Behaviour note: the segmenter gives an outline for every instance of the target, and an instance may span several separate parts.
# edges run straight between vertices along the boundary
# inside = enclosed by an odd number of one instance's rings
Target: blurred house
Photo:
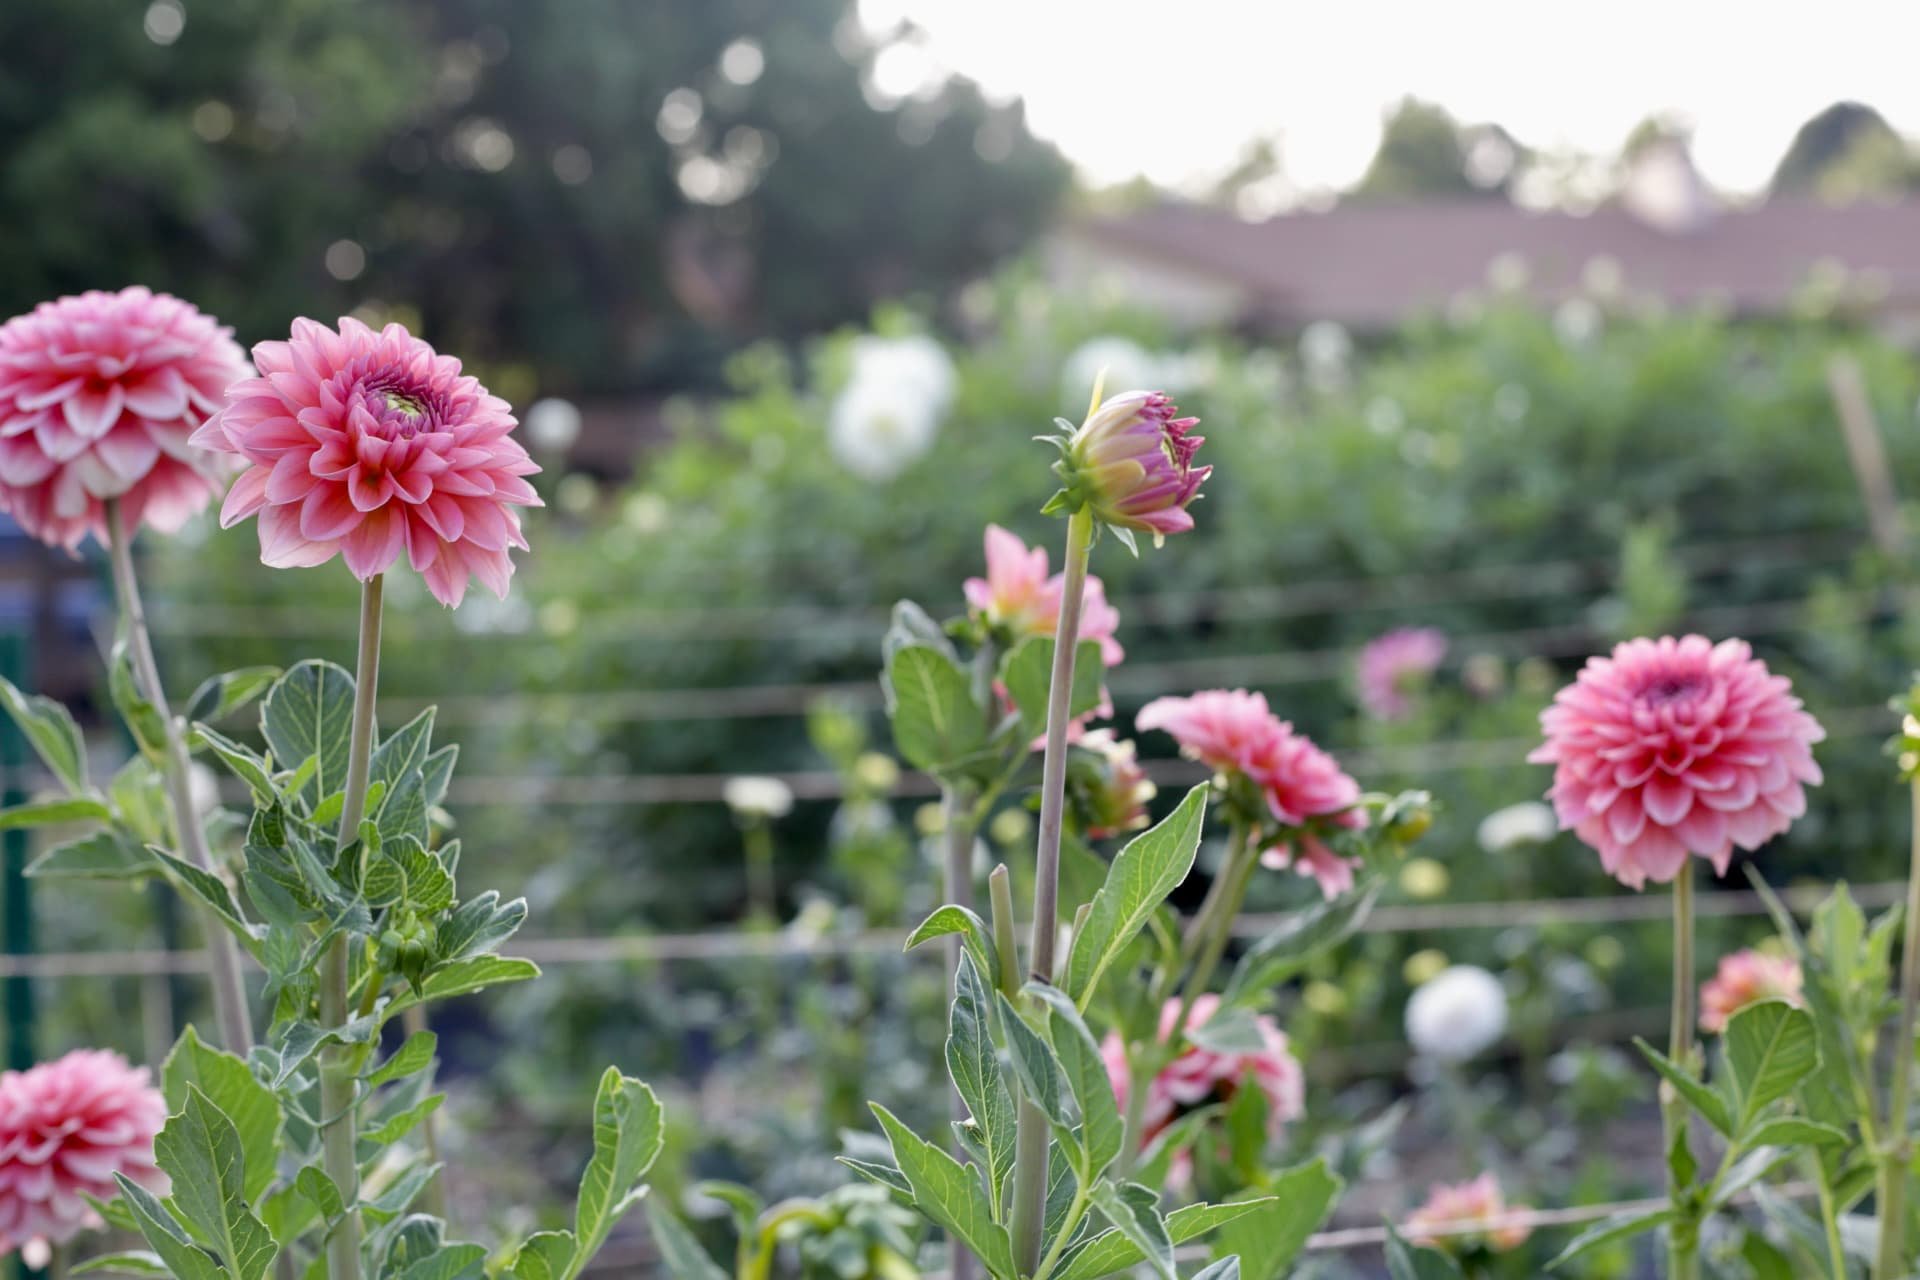
[[[1047,246],[1050,274],[1061,287],[1115,289],[1185,325],[1286,332],[1325,319],[1358,331],[1378,330],[1490,288],[1519,289],[1549,304],[1580,293],[1653,296],[1678,306],[1715,305],[1746,315],[1779,314],[1808,299],[1870,309],[1920,334],[1920,197],[1839,205],[1808,199],[1776,199],[1747,207],[1716,199],[1678,146],[1654,145],[1637,157],[1615,199],[1587,213],[1533,210],[1494,198],[1390,205],[1357,203],[1248,221],[1225,209],[1172,202],[1069,224]]]

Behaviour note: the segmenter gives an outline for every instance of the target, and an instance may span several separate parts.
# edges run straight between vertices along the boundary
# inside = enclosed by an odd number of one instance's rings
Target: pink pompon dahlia
[[[1368,642],[1360,652],[1356,670],[1358,694],[1364,711],[1378,720],[1405,719],[1413,710],[1412,693],[1425,684],[1446,656],[1448,644],[1445,634],[1434,628],[1399,628],[1385,633]]]
[[[155,1164],[152,1142],[166,1120],[166,1106],[145,1068],[133,1068],[117,1052],[78,1050],[28,1070],[0,1073],[0,1250],[65,1243],[81,1230],[101,1223],[82,1195],[108,1201],[119,1195],[115,1173],[163,1195],[168,1181]]]
[[[1715,976],[1703,984],[1700,990],[1700,1027],[1703,1032],[1716,1035],[1724,1030],[1729,1019],[1747,1006],[1768,999],[1781,999],[1795,1005],[1802,1003],[1803,976],[1800,966],[1793,959],[1752,949],[1745,949],[1723,957],[1718,964]]]
[[[90,533],[106,541],[105,502],[118,499],[129,534],[143,522],[169,533],[205,507],[224,484],[223,460],[190,446],[189,435],[220,405],[226,386],[248,373],[244,355],[227,329],[182,300],[134,286],[115,293],[95,291],[46,303],[0,327],[0,507],[35,539],[72,550]]]
[[[1406,1219],[1405,1234],[1410,1242],[1456,1254],[1475,1251],[1503,1252],[1519,1247],[1531,1236],[1531,1227],[1524,1219],[1515,1220],[1529,1211],[1527,1206],[1507,1204],[1496,1176],[1489,1171],[1461,1184],[1434,1184],[1426,1201]]]
[[[1328,828],[1363,829],[1367,824],[1359,786],[1331,756],[1271,713],[1265,696],[1239,689],[1202,691],[1187,697],[1162,697],[1147,704],[1136,716],[1136,728],[1165,730],[1180,743],[1183,755],[1199,760],[1225,775],[1229,798],[1246,787],[1257,796],[1261,812],[1240,815],[1259,824],[1269,843],[1262,862],[1272,868],[1294,867],[1300,874],[1313,876],[1329,899],[1352,888],[1357,860],[1337,855],[1322,839]]]
[[[1791,693],[1790,680],[1772,675],[1744,641],[1729,639],[1716,645],[1696,634],[1684,638],[1636,639],[1617,645],[1609,658],[1594,657],[1540,716],[1546,740],[1528,759],[1556,765],[1550,796],[1560,823],[1598,851],[1606,870],[1631,888],[1673,880],[1690,852],[1706,858],[1723,875],[1736,846],[1751,851],[1785,830],[1805,809],[1804,785],[1818,784],[1823,776],[1810,751],[1826,732]]]
[[[1049,558],[1045,547],[1028,548],[1018,536],[999,526],[990,524],[985,531],[986,578],[968,578],[963,591],[972,610],[991,627],[1005,630],[1013,640],[1033,636],[1054,637],[1064,592],[1064,574],[1049,575]],[[1079,639],[1099,641],[1105,666],[1112,667],[1124,660],[1124,651],[1116,637],[1121,617],[1108,601],[1100,578],[1088,575],[1083,592]]]
[[[542,505],[526,477],[540,470],[510,434],[517,425],[508,405],[461,371],[461,365],[393,323],[378,332],[347,316],[337,332],[307,318],[294,321],[290,342],[261,342],[252,353],[260,375],[232,386],[225,406],[194,435],[195,444],[240,455],[250,466],[230,490],[220,516],[224,527],[258,513],[263,562],[274,567],[316,566],[340,554],[356,577],[365,580],[389,569],[403,551],[439,601],[458,606],[472,576],[504,598],[513,570],[509,548],[527,549],[516,507]]]
[[[1199,419],[1178,417],[1178,409],[1165,393],[1136,390],[1113,395],[1094,408],[1084,423],[1062,442],[1064,456],[1055,469],[1067,486],[1047,506],[1048,511],[1075,511],[1090,507],[1095,519],[1117,529],[1149,533],[1157,539],[1192,529],[1194,522],[1188,508],[1213,468],[1192,465],[1203,438],[1189,434]]]
[[[1140,1140],[1142,1147],[1180,1114],[1212,1102],[1229,1100],[1249,1081],[1266,1096],[1269,1133],[1275,1136],[1304,1110],[1304,1076],[1284,1034],[1270,1016],[1260,1015],[1255,1020],[1263,1047],[1249,1052],[1223,1052],[1190,1044],[1148,1084]],[[1102,1045],[1102,1056],[1118,1099],[1125,1107],[1132,1086],[1125,1045],[1117,1033],[1109,1033]],[[1201,1027],[1218,1011],[1219,996],[1204,992],[1195,999],[1185,1027]],[[1157,1037],[1164,1044],[1172,1038],[1182,1001],[1172,998],[1163,1006]]]

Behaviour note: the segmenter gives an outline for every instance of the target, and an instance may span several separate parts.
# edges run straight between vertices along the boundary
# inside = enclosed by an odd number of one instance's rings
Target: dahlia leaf
[[[899,1168],[911,1190],[913,1202],[920,1211],[972,1249],[993,1276],[1008,1280],[1015,1275],[1011,1239],[1006,1228],[996,1222],[981,1183],[947,1152],[915,1134],[881,1104],[868,1103],[886,1133]]]
[[[78,822],[111,822],[113,813],[104,802],[92,796],[76,795],[26,803],[0,810],[0,830],[12,830]]]
[[[194,1089],[200,1091],[235,1126],[246,1169],[244,1196],[250,1203],[273,1181],[278,1144],[284,1121],[281,1107],[273,1092],[260,1082],[242,1059],[202,1042],[191,1024],[182,1033],[161,1068],[162,1090],[170,1108],[185,1108]]]
[[[1391,1280],[1461,1280],[1462,1272],[1449,1255],[1437,1249],[1414,1245],[1405,1240],[1395,1228],[1388,1225],[1385,1252]]]
[[[488,890],[462,904],[437,927],[436,954],[443,960],[448,961],[489,953],[516,932],[526,917],[527,907],[524,899],[514,899],[503,904],[497,891]]]
[[[148,845],[148,852],[166,868],[172,878],[217,915],[240,939],[250,950],[255,950],[261,935],[243,916],[225,881],[215,874],[180,859],[156,845]]]
[[[1052,1124],[1069,1129],[1078,1117],[1068,1106],[1070,1095],[1062,1069],[1051,1047],[1023,1018],[1011,1001],[1002,993],[996,992],[995,997],[1013,1068],[1026,1100],[1033,1103]]]
[[[193,723],[189,733],[189,745],[203,745],[211,749],[235,776],[246,782],[259,804],[270,806],[277,801],[278,793],[267,761],[251,750],[203,724]]]
[[[271,666],[252,666],[209,677],[198,686],[185,704],[184,717],[187,721],[218,720],[244,707],[263,695],[282,674],[280,668]]]
[[[170,1280],[173,1275],[159,1254],[147,1251],[124,1251],[91,1257],[72,1266],[69,1274],[78,1275],[101,1271],[122,1275],[149,1276]]]
[[[1065,989],[1083,1011],[1087,1007],[1102,975],[1122,949],[1130,943],[1157,907],[1185,879],[1192,866],[1200,841],[1210,784],[1203,783],[1192,788],[1174,812],[1156,826],[1134,838],[1116,855],[1105,883],[1093,899],[1083,927],[1077,931],[1067,965]]]
[[[504,1274],[515,1280],[562,1280],[573,1257],[576,1246],[570,1231],[543,1231],[531,1236],[521,1244]]]
[[[1022,733],[1027,741],[1046,733],[1055,640],[1047,637],[1028,637],[1013,648],[1001,663],[1000,678],[1021,717]],[[1073,687],[1068,710],[1069,720],[1094,712],[1103,702],[1103,683],[1106,670],[1098,640],[1083,640],[1076,646]]]
[[[667,1273],[676,1280],[727,1280],[728,1273],[712,1260],[692,1234],[671,1211],[656,1206],[649,1209],[647,1217]]]
[[[1727,1059],[1740,1107],[1736,1131],[1744,1134],[1753,1126],[1766,1106],[1792,1092],[1802,1079],[1814,1073],[1819,1065],[1818,1037],[1809,1014],[1780,1000],[1765,1000],[1743,1008],[1729,1019],[1724,1035]]]
[[[981,975],[997,975],[999,970],[997,948],[985,923],[977,914],[965,907],[950,904],[938,908],[907,938],[904,949],[909,951],[933,938],[959,934]]]
[[[1158,1208],[1158,1193],[1137,1183],[1127,1182],[1117,1183],[1103,1177],[1090,1187],[1090,1198],[1097,1209],[1127,1241],[1140,1251],[1142,1258],[1162,1280],[1175,1280],[1173,1244],[1167,1225]]]
[[[1363,924],[1381,892],[1383,881],[1375,877],[1335,900],[1324,901],[1288,916],[1280,925],[1256,942],[1237,963],[1222,997],[1222,1008],[1262,998],[1274,987],[1305,968],[1313,959],[1348,938]]]
[[[915,642],[892,652],[884,674],[895,742],[902,755],[912,766],[937,775],[950,772],[985,743],[988,728],[984,714],[974,700],[970,678],[954,659],[928,645]]]
[[[25,694],[11,682],[0,677],[0,703],[46,765],[70,791],[81,792],[89,787],[84,738],[72,715],[63,704],[43,696]]]
[[[999,1204],[1002,1184],[1013,1164],[1015,1144],[1015,1104],[1004,1079],[991,1030],[991,995],[971,953],[963,951],[954,978],[955,993],[950,1010],[950,1031],[944,1049],[950,1077],[972,1116],[971,1134],[979,1144],[990,1197]]]
[[[1260,1189],[1265,1195],[1259,1199],[1233,1202],[1252,1206],[1249,1212],[1223,1224],[1213,1246],[1218,1255],[1234,1254],[1240,1257],[1242,1280],[1279,1280],[1327,1216],[1345,1185],[1342,1179],[1328,1169],[1324,1156],[1285,1170],[1264,1180]]]
[[[310,659],[293,666],[273,685],[261,707],[261,729],[277,761],[286,766],[297,767],[312,759],[315,763],[311,778],[305,783],[309,804],[315,804],[344,787],[355,694],[353,676],[336,664]]]
[[[645,1192],[641,1181],[659,1155],[664,1142],[664,1113],[657,1099],[649,1086],[610,1067],[602,1077],[594,1107],[594,1155],[582,1176],[577,1203],[574,1234],[577,1247],[566,1274],[570,1280],[597,1253],[617,1219]]]
[[[1098,1044],[1070,997],[1053,986],[1035,981],[1027,984],[1025,990],[1047,1005],[1054,1048],[1080,1115],[1080,1142],[1088,1160],[1088,1176],[1098,1176],[1117,1158],[1124,1145],[1124,1123],[1118,1109],[1114,1088]]]
[[[86,837],[49,848],[36,857],[24,870],[30,877],[123,880],[141,880],[157,874],[157,869],[144,850],[110,831],[102,831]]]
[[[431,1030],[421,1030],[410,1036],[401,1047],[378,1068],[365,1076],[367,1087],[372,1089],[419,1072],[431,1065],[437,1048],[437,1036]]]
[[[1727,1137],[1733,1136],[1732,1120],[1726,1104],[1720,1095],[1662,1054],[1643,1039],[1636,1037],[1633,1043],[1650,1065],[1720,1134]]]
[[[123,626],[118,629],[109,654],[108,666],[110,697],[138,747],[145,753],[157,760],[166,749],[166,727],[164,718],[139,686],[133,670],[128,639]]]
[[[175,1280],[225,1280],[228,1274],[208,1253],[195,1244],[163,1204],[150,1192],[117,1171],[114,1176],[139,1232],[160,1257]]]
[[[1145,1258],[1139,1247],[1117,1229],[1109,1229],[1068,1250],[1054,1273],[1053,1280],[1093,1280],[1139,1264]],[[1231,1222],[1276,1203],[1273,1197],[1264,1198],[1212,1205],[1204,1204],[1189,1205],[1174,1211],[1166,1217],[1167,1235],[1175,1246],[1207,1234]]]
[[[1656,1209],[1626,1212],[1600,1221],[1579,1234],[1556,1256],[1547,1264],[1549,1270],[1558,1269],[1596,1248],[1629,1239],[1672,1222],[1676,1215],[1672,1208],[1662,1207]]]
[[[233,1280],[261,1280],[280,1250],[264,1223],[250,1211],[245,1191],[247,1172],[240,1136],[232,1121],[196,1086],[188,1085],[188,1100],[183,1110],[169,1119],[155,1140],[155,1161],[172,1178],[172,1205],[216,1248]]]

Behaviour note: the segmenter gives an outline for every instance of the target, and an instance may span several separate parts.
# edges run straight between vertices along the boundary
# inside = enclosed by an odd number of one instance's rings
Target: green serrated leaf
[[[212,873],[184,861],[156,845],[148,845],[148,852],[166,868],[171,879],[212,911],[251,949],[256,943],[259,936],[242,915],[225,882]]]
[[[913,767],[938,775],[952,772],[985,744],[988,726],[986,713],[974,700],[970,677],[954,658],[932,646],[916,643],[900,647],[889,654],[884,679],[895,742],[900,753]]]
[[[210,748],[235,776],[246,782],[252,794],[261,805],[272,805],[279,797],[268,762],[250,749],[201,723],[194,723],[190,731],[190,741]]]
[[[908,936],[904,949],[910,951],[932,939],[958,934],[971,955],[980,975],[991,982],[997,977],[999,964],[997,949],[987,925],[976,913],[965,907],[949,904],[938,908]]]
[[[80,822],[111,822],[113,815],[109,807],[95,796],[75,795],[25,803],[0,810],[0,830],[11,830]]]
[[[1388,1225],[1385,1252],[1391,1280],[1462,1280],[1460,1269],[1450,1256],[1436,1249],[1411,1244],[1403,1238],[1395,1228]]]
[[[1209,784],[1194,786],[1173,813],[1156,826],[1132,839],[1115,858],[1106,882],[1094,898],[1084,926],[1075,936],[1067,967],[1065,989],[1084,1011],[1106,969],[1146,923],[1148,918],[1190,871],[1200,839]]]
[[[1140,1251],[1143,1261],[1163,1280],[1175,1280],[1173,1245],[1168,1228],[1158,1209],[1158,1193],[1137,1183],[1125,1182],[1117,1184],[1103,1177],[1089,1188],[1091,1202],[1116,1230]]]
[[[1140,1264],[1145,1258],[1140,1248],[1118,1230],[1113,1229],[1094,1236],[1070,1250],[1054,1274],[1054,1280],[1093,1280]],[[1272,1197],[1214,1205],[1202,1204],[1184,1206],[1166,1217],[1167,1236],[1175,1246],[1198,1238],[1256,1211],[1276,1203]]]
[[[266,693],[281,674],[280,668],[271,666],[255,666],[238,669],[208,678],[197,687],[187,701],[184,716],[189,721],[220,719],[240,709]]]
[[[711,1259],[693,1236],[671,1211],[656,1205],[650,1206],[647,1217],[667,1272],[676,1280],[729,1280],[728,1273]]]
[[[145,879],[159,874],[159,868],[142,847],[133,844],[113,831],[102,831],[79,839],[54,846],[41,853],[26,867],[25,874],[30,877],[117,880],[128,881]]]
[[[1723,1136],[1732,1136],[1732,1120],[1720,1095],[1685,1071],[1641,1038],[1636,1037],[1633,1042],[1641,1054],[1687,1103]]]
[[[1016,1116],[1014,1101],[1002,1073],[992,1033],[992,997],[971,955],[963,952],[955,976],[955,994],[950,1011],[950,1028],[945,1050],[950,1075],[973,1120],[973,1132],[981,1147],[991,1197],[998,1204],[1003,1184],[1013,1165]]]
[[[345,783],[354,697],[354,677],[336,664],[309,659],[293,666],[273,685],[261,707],[261,729],[275,758],[282,766],[298,768],[311,759],[314,763],[311,773],[298,789],[312,805],[342,789]]]
[[[564,1280],[576,1249],[572,1233],[564,1231],[544,1231],[531,1236],[521,1244],[504,1274],[514,1280]]]
[[[1100,1047],[1070,997],[1056,988],[1034,980],[1024,989],[1047,1006],[1054,1048],[1080,1119],[1080,1143],[1088,1162],[1087,1175],[1097,1178],[1117,1158],[1124,1146],[1124,1123]]]
[[[78,1275],[102,1272],[124,1276],[155,1277],[170,1280],[173,1275],[159,1255],[148,1251],[123,1251],[93,1256],[72,1266],[69,1274]]]
[[[1548,1263],[1548,1270],[1557,1270],[1597,1247],[1625,1240],[1671,1223],[1675,1216],[1672,1209],[1665,1207],[1624,1213],[1605,1219],[1585,1229]]]
[[[1077,1117],[1067,1106],[1069,1093],[1060,1065],[1050,1045],[1023,1020],[1019,1012],[1004,994],[995,992],[1001,1023],[1007,1040],[1010,1059],[1026,1100],[1034,1104],[1053,1125],[1069,1127]]]
[[[49,770],[73,793],[88,790],[88,777],[84,739],[74,718],[63,704],[42,696],[29,696],[10,682],[0,678],[0,703]]]
[[[412,1034],[388,1060],[366,1077],[367,1087],[372,1089],[419,1072],[432,1064],[437,1047],[437,1036],[431,1030],[422,1030]]]
[[[176,1280],[227,1280],[228,1274],[207,1252],[195,1244],[164,1205],[147,1190],[117,1171],[114,1177],[120,1188],[122,1197],[141,1235],[160,1257]]]
[[[1007,653],[1000,666],[1000,679],[1020,715],[1022,740],[1031,741],[1045,733],[1055,644],[1053,638],[1037,636],[1023,639]],[[1098,640],[1081,640],[1075,647],[1073,688],[1068,716],[1072,720],[1095,710],[1102,704],[1106,668]]]
[[[1289,915],[1282,923],[1255,943],[1238,961],[1222,996],[1222,1005],[1228,1008],[1264,996],[1270,989],[1301,971],[1317,957],[1352,935],[1369,915],[1381,891],[1384,881],[1374,876],[1348,894]]]
[[[1313,1232],[1325,1221],[1345,1183],[1329,1170],[1323,1157],[1283,1171],[1264,1182],[1262,1197],[1252,1211],[1221,1226],[1213,1248],[1217,1256],[1238,1255],[1244,1280],[1276,1280],[1285,1275]]]
[[[1740,1009],[1729,1020],[1723,1035],[1726,1057],[1739,1106],[1735,1132],[1745,1133],[1769,1104],[1790,1094],[1802,1079],[1819,1069],[1818,1037],[1808,1013],[1781,1000],[1765,1000]]]

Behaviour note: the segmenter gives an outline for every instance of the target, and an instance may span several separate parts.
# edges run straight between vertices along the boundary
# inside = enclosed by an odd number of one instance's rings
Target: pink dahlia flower
[[[1304,1077],[1299,1063],[1291,1053],[1286,1036],[1268,1015],[1255,1018],[1263,1046],[1257,1051],[1225,1053],[1190,1044],[1148,1084],[1140,1141],[1143,1146],[1180,1114],[1211,1102],[1229,1100],[1249,1080],[1266,1095],[1269,1133],[1277,1137],[1286,1123],[1299,1117],[1304,1111]],[[1125,1107],[1132,1086],[1124,1042],[1113,1032],[1102,1043],[1102,1055],[1119,1102]],[[1191,1029],[1204,1025],[1219,1008],[1219,996],[1205,992],[1196,998],[1186,1024]],[[1171,999],[1163,1006],[1157,1037],[1162,1044],[1171,1039],[1181,1000]]]
[[[65,1243],[82,1229],[101,1223],[82,1195],[109,1201],[118,1195],[115,1173],[164,1195],[168,1181],[154,1163],[153,1141],[166,1119],[166,1106],[145,1068],[133,1069],[120,1054],[105,1051],[78,1050],[25,1071],[0,1073],[0,1250]]]
[[[1745,949],[1722,957],[1714,976],[1701,986],[1699,1027],[1708,1034],[1719,1034],[1734,1014],[1754,1003],[1769,999],[1782,999],[1794,1005],[1801,1004],[1803,977],[1800,966],[1792,959],[1752,949]]]
[[[1192,464],[1203,438],[1189,434],[1199,419],[1177,417],[1178,409],[1164,393],[1136,390],[1112,396],[1096,407],[1065,444],[1066,456],[1057,468],[1069,487],[1048,508],[1070,510],[1090,506],[1096,519],[1117,528],[1149,533],[1158,538],[1192,529],[1194,521],[1187,509],[1213,468]]]
[[[1032,636],[1055,636],[1064,590],[1064,574],[1049,575],[1049,558],[1045,547],[1028,548],[1016,534],[991,523],[985,531],[986,578],[967,578],[963,589],[971,608],[991,626],[1006,630],[1016,639]],[[1100,641],[1105,666],[1119,665],[1125,653],[1116,638],[1120,617],[1107,599],[1101,579],[1090,575],[1084,584],[1079,639]]]
[[[504,598],[513,570],[508,548],[526,549],[517,507],[542,505],[525,477],[540,470],[510,434],[516,425],[509,406],[397,323],[377,333],[349,316],[336,332],[307,318],[294,321],[291,341],[259,343],[253,357],[261,375],[231,386],[226,405],[194,435],[195,444],[240,455],[250,466],[229,491],[220,516],[225,527],[258,513],[262,560],[273,567],[311,566],[341,555],[356,577],[365,580],[390,568],[403,551],[439,601],[457,607],[472,576]]]
[[[1182,753],[1227,774],[1230,795],[1238,778],[1244,778],[1258,791],[1274,841],[1263,855],[1263,864],[1273,868],[1293,867],[1302,874],[1314,876],[1328,899],[1352,888],[1357,860],[1336,855],[1320,838],[1327,827],[1362,829],[1368,821],[1359,806],[1360,786],[1328,754],[1272,714],[1263,695],[1242,690],[1208,690],[1186,697],[1163,697],[1146,704],[1135,719],[1139,730],[1164,729],[1180,743]]]
[[[1149,819],[1147,807],[1157,791],[1138,762],[1136,745],[1130,740],[1118,740],[1109,728],[1084,732],[1077,744],[1093,758],[1085,769],[1070,768],[1069,784],[1085,814],[1087,838],[1104,839],[1146,827]]]
[[[1540,717],[1546,740],[1528,759],[1556,765],[1550,796],[1562,829],[1571,829],[1600,853],[1604,868],[1629,887],[1673,880],[1690,852],[1706,858],[1724,875],[1735,846],[1751,851],[1786,829],[1805,809],[1804,785],[1819,784],[1822,776],[1810,750],[1826,733],[1792,694],[1789,680],[1772,675],[1744,641],[1729,639],[1716,645],[1697,635],[1625,641],[1607,658],[1594,657]]]
[[[170,533],[206,506],[224,482],[220,459],[191,447],[188,437],[220,404],[226,386],[248,373],[244,355],[226,328],[179,299],[134,286],[116,293],[91,292],[46,303],[0,327],[0,507],[34,538],[72,550],[90,533],[106,541],[105,500],[118,498],[129,532],[144,523]]]
[[[1456,1254],[1481,1249],[1501,1253],[1521,1246],[1531,1235],[1530,1224],[1506,1220],[1529,1211],[1526,1205],[1507,1205],[1499,1182],[1490,1171],[1459,1184],[1435,1184],[1425,1202],[1407,1218],[1405,1234],[1410,1242]]]
[[[1367,714],[1382,720],[1405,719],[1414,708],[1410,694],[1424,684],[1444,659],[1448,646],[1445,634],[1434,628],[1400,628],[1384,633],[1365,644],[1357,661],[1357,684],[1360,701]]]

